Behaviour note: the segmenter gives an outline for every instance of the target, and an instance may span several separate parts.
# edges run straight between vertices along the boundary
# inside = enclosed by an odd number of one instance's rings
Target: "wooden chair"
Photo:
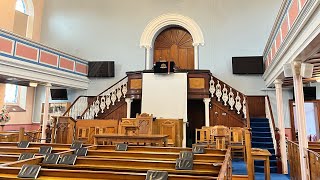
[[[228,127],[217,125],[219,126],[215,126],[209,129],[212,131],[210,132],[211,136],[210,145],[216,148],[217,149],[226,149],[227,146],[230,142],[230,129]]]
[[[196,129],[196,144],[200,144],[198,143],[205,144],[209,144],[210,142],[210,129],[208,128],[205,128],[201,129]]]
[[[238,153],[242,153],[244,161],[246,160],[245,150],[244,137],[244,129],[240,127],[231,127],[230,129],[231,137],[230,144],[231,150],[231,154],[232,152],[233,157],[238,157],[237,154]]]
[[[89,129],[91,128],[87,127],[78,127],[77,130],[78,128],[77,134],[77,138],[79,141],[88,142],[89,142],[90,138],[89,140]]]
[[[140,135],[152,135],[152,128],[153,120],[153,116],[152,114],[150,115],[146,113],[143,113],[139,115],[137,113],[136,120],[136,125],[138,126],[139,130],[138,130]]]
[[[122,122],[119,122],[119,127],[118,134],[126,134],[126,127],[130,127],[137,126],[136,121],[136,119],[130,119],[124,118],[120,121]],[[139,133],[137,132],[132,132],[132,133],[137,135]]]
[[[176,126],[175,122],[169,120],[162,122],[160,125],[160,134],[163,135],[168,135],[168,145],[175,146],[176,144],[175,145],[176,141],[175,143],[176,137],[175,139],[176,133]]]

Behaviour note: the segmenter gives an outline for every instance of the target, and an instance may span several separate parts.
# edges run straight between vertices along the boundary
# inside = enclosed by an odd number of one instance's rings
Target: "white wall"
[[[35,101],[34,105],[33,118],[32,122],[34,122],[39,123],[41,119],[41,106],[45,101],[45,86],[37,86],[35,89]],[[86,95],[86,91],[82,90],[72,89],[67,89],[68,100],[51,100],[51,98],[50,96],[49,103],[69,102],[73,103],[72,102],[79,96],[82,95]],[[53,88],[55,88],[54,86]]]
[[[95,95],[105,89],[118,80],[125,76],[125,72],[144,69],[144,49],[139,48],[139,43],[142,32],[148,23],[155,18],[166,13],[177,13],[192,18],[199,25],[203,32],[205,41],[205,46],[200,48],[200,69],[210,69],[214,75],[237,89],[248,95],[252,95],[265,94],[260,90],[265,87],[261,76],[233,75],[231,65],[231,57],[237,56],[262,55],[263,50],[272,27],[275,18],[281,4],[280,0],[200,0],[196,1],[184,0],[141,0],[137,1],[119,0],[56,0],[45,2],[43,17],[41,42],[83,58],[90,60],[114,60],[116,68],[116,77],[111,79],[92,79],[90,85],[88,92],[89,95]]]

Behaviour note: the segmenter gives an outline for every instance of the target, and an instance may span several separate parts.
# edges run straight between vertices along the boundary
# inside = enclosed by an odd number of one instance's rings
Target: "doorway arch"
[[[203,46],[204,45],[204,41],[203,34],[200,28],[195,22],[195,21],[188,17],[180,15],[181,14],[173,14],[169,13],[171,14],[165,14],[158,17],[154,19],[147,25],[142,34],[140,41],[140,47],[143,47],[145,50],[145,69],[152,69],[153,61],[153,51],[150,50],[153,48],[154,42],[157,36],[164,30],[171,27],[176,26],[174,27],[179,26],[187,30],[191,35],[193,40],[194,52],[194,69],[199,69],[199,45]]]
[[[194,53],[193,40],[191,34],[185,29],[181,27],[171,27],[162,31],[156,38],[154,43],[153,54],[153,63],[164,60],[173,61],[175,62],[175,66],[179,69],[184,69],[193,70],[194,68]]]

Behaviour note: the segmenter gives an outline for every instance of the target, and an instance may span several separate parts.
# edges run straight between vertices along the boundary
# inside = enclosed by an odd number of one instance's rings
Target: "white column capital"
[[[47,83],[46,82],[45,87],[52,87],[51,83]]]
[[[283,81],[279,79],[276,79],[274,82],[276,88],[281,88],[283,83]]]
[[[206,103],[210,103],[211,102],[211,98],[203,98],[203,102]]]
[[[199,43],[193,43],[191,44],[195,47],[197,47],[201,44]]]
[[[134,100],[130,98],[125,98],[125,100],[127,104],[132,102]]]
[[[299,61],[293,61],[291,64],[292,72],[293,76],[299,76],[301,71],[301,63],[303,62]]]
[[[145,45],[142,47],[148,50],[151,50],[152,48],[152,46],[150,45]]]

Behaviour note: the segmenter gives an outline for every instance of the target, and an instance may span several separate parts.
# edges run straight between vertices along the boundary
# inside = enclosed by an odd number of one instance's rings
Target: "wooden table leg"
[[[265,175],[265,180],[270,180],[270,166],[269,157],[267,157],[264,162],[264,163],[265,168],[264,166],[265,173],[264,171]]]
[[[97,138],[98,137],[94,137],[94,145],[98,145]]]
[[[166,138],[164,138],[163,142],[164,140],[164,147],[167,147],[168,145],[168,139]]]

